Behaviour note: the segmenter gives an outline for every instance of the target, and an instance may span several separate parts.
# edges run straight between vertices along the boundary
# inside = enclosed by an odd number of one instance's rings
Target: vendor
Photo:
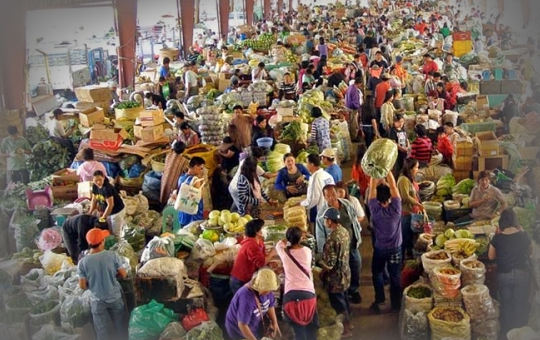
[[[252,140],[251,147],[258,146],[257,140],[261,138],[272,138],[273,142],[271,147],[272,149],[276,142],[274,138],[274,132],[272,128],[268,124],[265,115],[258,115],[255,119],[255,124],[252,129]]]
[[[91,204],[89,214],[98,214],[100,222],[107,222],[110,230],[112,234],[119,236],[124,223],[125,211],[125,207],[123,201],[115,187],[111,184],[105,174],[102,171],[98,170],[93,173],[93,179]]]
[[[307,181],[311,175],[305,166],[301,164],[296,164],[296,163],[293,153],[288,153],[283,156],[285,167],[279,170],[278,173],[275,184],[275,189],[285,192],[286,198],[301,196],[307,193]]]
[[[92,181],[95,172],[99,170],[104,174],[108,174],[107,173],[105,166],[100,162],[94,160],[94,151],[90,148],[85,148],[82,153],[83,158],[84,162],[77,168],[76,173],[80,178],[82,182],[88,181]]]
[[[255,67],[252,71],[252,81],[262,80],[266,80],[268,77],[268,75],[266,71],[265,70],[265,63],[260,61],[256,68]]]
[[[221,158],[221,168],[228,174],[236,167],[239,165],[240,150],[234,145],[233,141],[230,136],[225,136],[222,143],[218,149],[218,153]]]
[[[246,115],[244,115],[244,111],[242,105],[236,105],[233,109],[233,113],[234,115],[230,122],[230,126],[235,126],[237,131],[237,136],[233,136],[233,141],[237,137],[236,143],[238,147],[242,149],[250,146],[252,141],[251,138],[253,122],[253,117]]]
[[[199,138],[196,132],[192,130],[192,129],[188,123],[184,121],[180,126],[180,133],[178,136],[178,140],[183,142],[184,143],[185,143],[188,148],[198,144],[200,143]]]
[[[96,216],[85,214],[81,214],[68,217],[61,226],[63,240],[69,255],[72,259],[73,263],[77,263],[79,259],[79,254],[83,251],[89,249],[86,237],[87,232],[95,227],[103,229],[101,224],[99,222],[99,218]]]
[[[67,148],[71,159],[75,158],[76,151],[72,141],[70,138],[74,132],[77,126],[73,125],[68,131],[65,131],[64,127],[61,121],[63,117],[64,112],[59,107],[53,111],[53,115],[52,119],[49,123],[48,129],[50,137],[58,143]]]
[[[477,185],[471,190],[469,205],[472,209],[472,213],[455,221],[454,224],[459,224],[468,222],[472,222],[472,220],[491,220],[507,208],[506,200],[501,191],[490,183],[491,172],[484,170],[479,173],[477,180]]]
[[[283,77],[283,81],[279,89],[279,100],[284,100],[282,99],[291,100],[296,100],[296,93],[297,91],[296,84],[293,80],[289,72],[286,72]]]

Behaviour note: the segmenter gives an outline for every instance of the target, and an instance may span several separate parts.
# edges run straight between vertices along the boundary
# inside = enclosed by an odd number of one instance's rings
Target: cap
[[[323,152],[319,155],[329,158],[334,159],[336,155],[335,154],[334,150],[330,148],[327,148],[323,150]]]
[[[273,270],[267,268],[263,268],[256,272],[251,281],[251,288],[255,290],[260,293],[263,292],[272,292],[277,290],[280,285],[277,277]]]
[[[388,73],[384,73],[383,75],[382,73],[381,79],[390,79],[390,75]]]
[[[399,55],[397,56],[396,57],[396,62],[399,62],[403,60],[403,57]]]
[[[339,211],[335,208],[333,208],[331,207],[326,210],[323,217],[326,219],[329,219],[335,222],[339,221],[340,217]]]
[[[97,228],[92,228],[86,235],[86,239],[89,245],[99,245],[102,241],[103,243],[104,239],[110,235],[109,231]]]

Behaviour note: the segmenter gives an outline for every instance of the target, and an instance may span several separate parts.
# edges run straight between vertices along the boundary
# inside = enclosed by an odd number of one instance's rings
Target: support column
[[[229,24],[229,17],[230,11],[229,4],[229,0],[218,0],[219,5],[219,9],[218,13],[220,20],[219,22],[220,26],[220,32],[221,36],[219,37],[221,38],[222,35],[226,35],[228,34]]]
[[[271,0],[263,0],[263,15],[264,19],[269,19],[271,12]]]
[[[523,24],[525,28],[530,22],[531,12],[531,1],[529,0],[521,0],[522,14],[523,20]]]
[[[288,6],[288,10],[289,12],[293,10],[293,0],[289,0]]]
[[[189,55],[189,49],[193,44],[194,15],[194,0],[177,0],[180,9],[181,15],[181,25],[183,40],[182,39],[183,44],[184,56]]]
[[[130,0],[116,0],[116,13],[118,25],[119,46],[117,49],[119,60],[119,84],[120,88],[130,87],[134,87],[136,63],[135,55],[136,49],[136,32],[137,10],[137,4]]]
[[[252,26],[253,22],[254,3],[254,0],[244,0],[245,2],[245,9],[246,21],[248,26]]]
[[[283,0],[277,0],[278,14],[281,20],[281,16],[283,11]]]
[[[504,12],[505,4],[505,0],[497,0],[498,2],[498,7],[499,13],[503,13]]]
[[[17,1],[9,1],[2,5],[4,7],[0,13],[0,44],[3,48],[0,54],[0,77],[3,99],[3,105],[5,109],[14,109],[21,110],[25,109],[27,80],[26,72],[24,71],[26,62],[26,15],[28,0],[19,0]]]

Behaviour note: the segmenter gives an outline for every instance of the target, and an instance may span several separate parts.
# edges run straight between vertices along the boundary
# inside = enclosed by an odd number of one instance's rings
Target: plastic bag
[[[35,334],[32,336],[32,340],[48,340],[52,339],[57,340],[75,340],[79,338],[81,334],[69,334],[57,331],[53,324],[46,324]]]
[[[168,277],[175,280],[176,285],[177,289],[177,297],[180,298],[184,289],[184,280],[187,276],[186,269],[183,261],[179,259],[171,257],[161,257],[163,258],[152,259],[147,262],[138,270],[137,275],[141,277],[156,277],[163,276]]]
[[[160,335],[160,339],[163,338],[170,338],[174,339],[179,338],[183,338],[187,334],[180,322],[171,322]]]
[[[414,312],[410,310],[406,309],[402,309],[400,317],[399,325],[400,331],[400,340],[424,340],[428,338],[429,330],[428,318],[426,313],[421,311],[419,312]]]
[[[178,315],[168,308],[164,308],[164,305],[153,300],[151,300],[148,304],[137,307],[132,311],[129,322],[129,340],[153,340],[157,339],[170,322],[178,321]]]
[[[392,140],[383,138],[375,141],[370,145],[363,158],[361,164],[362,168],[367,175],[371,177],[380,179],[385,178],[392,169],[397,159],[398,151],[396,143]]]
[[[29,301],[31,302],[32,306],[36,306],[42,304],[46,304],[52,301],[56,303],[59,299],[59,295],[58,288],[48,285],[50,286],[45,286],[37,290],[30,292],[26,293]]]
[[[129,263],[131,267],[132,271],[137,266],[139,262],[136,254],[133,248],[129,242],[125,240],[121,240],[113,246],[110,250],[115,252],[120,256],[129,259]]]
[[[208,321],[200,324],[199,326],[195,327],[188,332],[185,339],[222,339],[223,337],[222,331],[216,322],[212,321]]]
[[[146,246],[141,257],[141,262],[145,263],[150,260],[163,257],[174,257],[175,253],[175,250],[173,238],[169,237],[154,237]]]
[[[48,275],[44,276],[43,280],[43,284],[47,285],[51,285],[55,287],[62,286],[67,279],[74,275],[76,275],[76,271],[77,267],[65,261],[64,261],[60,270],[53,275],[52,276]]]
[[[432,309],[433,305],[433,294],[432,290],[430,286],[425,284],[420,283],[418,284],[414,284],[406,288],[403,293],[404,305],[404,309],[409,311],[415,314],[421,312],[428,313]],[[423,288],[429,291],[429,297],[421,298],[416,298],[412,296],[409,296],[411,289],[414,290],[419,288]]]
[[[461,283],[460,278],[462,273],[457,269],[450,267],[437,267],[433,269],[433,273],[430,275],[430,279],[434,292],[448,298],[453,298],[459,295],[459,290]]]
[[[449,265],[451,261],[451,256],[443,250],[438,250],[436,251],[432,251],[422,254],[421,258],[423,267],[425,272],[430,275],[433,273],[434,268]]]
[[[207,314],[203,308],[195,308],[190,311],[188,315],[185,316],[182,320],[182,325],[185,330],[189,332],[192,329],[197,326],[198,326],[204,322],[209,321],[208,315]]]
[[[159,201],[160,197],[162,173],[151,171],[144,175],[144,179],[142,187],[142,191],[144,196],[151,200],[155,201]]]
[[[57,248],[62,242],[62,237],[56,228],[47,228],[42,231],[38,241],[38,245],[39,249],[43,251],[50,250]]]
[[[137,213],[144,213],[148,211],[149,209],[149,202],[147,197],[141,192],[138,193],[138,194],[134,196],[138,201],[137,209]]]
[[[39,257],[40,262],[45,271],[49,275],[54,275],[57,271],[61,270],[63,263],[66,262],[72,266],[73,266],[73,262],[71,258],[64,254],[56,254],[50,251],[45,251],[43,255]]]
[[[457,338],[465,340],[471,340],[470,319],[463,309],[452,307],[437,307],[428,313],[428,318],[431,331],[431,340],[442,340],[445,338]],[[447,321],[437,318],[444,313],[456,315],[462,320],[456,321]]]
[[[70,329],[75,328],[82,327],[92,320],[91,309],[89,295],[85,292],[82,296],[76,295],[69,296],[61,303],[60,312],[61,324],[64,329]]]
[[[216,252],[213,245],[211,241],[201,238],[199,238],[195,243],[195,244],[192,250],[191,255],[193,259],[198,259],[205,260],[210,257],[215,256]]]
[[[470,317],[472,322],[481,322],[485,320],[498,318],[498,311],[489,293],[488,287],[484,285],[478,285],[470,285],[461,289],[465,309]]]
[[[136,252],[144,248],[145,244],[145,231],[144,227],[140,227],[135,225],[124,225],[122,229],[122,238],[130,244],[134,252]]]
[[[26,275],[20,277],[20,282],[24,291],[30,292],[35,290],[42,286],[44,274],[44,270],[43,269],[33,268],[35,269],[31,269]]]

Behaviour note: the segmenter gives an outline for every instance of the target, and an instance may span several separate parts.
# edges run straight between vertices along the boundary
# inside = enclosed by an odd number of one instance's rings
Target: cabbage
[[[362,159],[361,164],[362,168],[367,175],[371,177],[380,179],[385,178],[388,174],[388,172],[392,170],[397,159],[398,152],[396,143],[389,139],[383,138],[384,139],[379,139],[373,142],[368,149]]]
[[[309,155],[309,153],[308,152],[304,150],[305,151],[300,152],[298,156],[296,158],[296,163],[305,164],[307,164],[307,158]]]
[[[278,143],[274,146],[274,151],[269,154],[269,158],[272,153],[278,153],[282,156],[287,153],[289,153],[291,152],[291,148],[288,144]]]
[[[458,183],[452,188],[452,193],[469,195],[476,183],[474,179],[466,179],[462,180]]]

